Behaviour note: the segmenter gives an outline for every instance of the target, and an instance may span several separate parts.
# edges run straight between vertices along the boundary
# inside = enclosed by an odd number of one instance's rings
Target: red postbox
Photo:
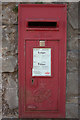
[[[19,35],[18,46],[18,55],[19,85],[19,117],[22,118],[65,118],[65,106],[66,86],[66,28],[67,20],[66,8],[67,8],[65,4],[20,4],[19,6],[18,19],[18,31]]]

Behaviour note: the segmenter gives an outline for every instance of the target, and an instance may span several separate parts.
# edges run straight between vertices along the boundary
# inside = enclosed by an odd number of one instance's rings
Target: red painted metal
[[[19,118],[65,118],[65,107],[66,89],[66,28],[67,20],[66,22],[67,17],[66,8],[67,8],[66,4],[19,4],[18,21],[18,33],[19,37],[18,42],[18,60],[19,80]],[[51,76],[32,76],[33,60],[33,48],[47,48],[51,48]],[[58,26],[54,27],[45,27],[47,28],[41,27],[42,28],[34,27],[30,28],[28,27],[28,23],[29,21],[44,22],[56,22]],[[45,45],[46,46],[42,47],[39,46],[39,41],[41,40],[45,40]],[[33,79],[33,84],[32,82]]]

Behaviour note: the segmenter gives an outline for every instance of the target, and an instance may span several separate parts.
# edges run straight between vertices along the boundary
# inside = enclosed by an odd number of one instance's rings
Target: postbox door
[[[25,94],[26,92],[25,99],[25,107],[26,111],[56,111],[58,110],[58,106],[59,88],[59,71],[58,73],[59,67],[59,60],[58,62],[59,54],[58,52],[59,48],[59,41],[55,40],[45,40],[45,45],[44,47],[40,47],[40,41],[38,40],[26,40],[25,49],[25,64],[26,64],[25,68],[26,72],[25,86]]]

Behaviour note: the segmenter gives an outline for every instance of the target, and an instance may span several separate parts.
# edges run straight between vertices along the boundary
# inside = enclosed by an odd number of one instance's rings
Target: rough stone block
[[[6,74],[8,73],[3,73],[2,76],[2,81],[3,79],[2,86],[4,88],[18,88],[18,79],[17,72],[15,73],[10,73]]]
[[[0,120],[2,120],[2,111],[0,114]]]
[[[0,88],[0,120],[2,117],[2,90]]]
[[[69,97],[69,95],[66,100],[66,103],[77,103],[78,105],[78,96]]]
[[[6,89],[5,96],[5,98],[4,98],[7,102],[8,106],[9,104],[9,109],[14,109],[18,107],[18,96],[17,91],[18,93],[17,89]]]
[[[75,37],[76,37],[76,30],[73,29],[69,22],[69,20],[67,20],[67,40],[72,39]]]
[[[2,72],[14,72],[16,68],[17,64],[17,57],[13,56],[5,56],[7,57],[3,57],[2,62]]]
[[[78,3],[76,2],[74,3],[69,3],[68,9],[69,7],[68,12],[68,18],[69,22],[73,28],[74,29],[78,29]]]
[[[67,99],[69,99],[71,97],[76,96],[74,97],[78,96],[78,72],[74,72],[72,73],[68,73],[67,76]]]
[[[78,44],[79,56],[80,54],[80,34],[78,37]],[[80,56],[79,57],[80,59]]]
[[[77,36],[68,40],[68,50],[78,50],[78,36],[76,35]]]
[[[2,90],[0,88],[0,112],[2,112]]]
[[[74,50],[72,51],[68,51],[67,54],[67,69],[69,72],[78,71],[78,51]]]
[[[71,104],[67,103],[66,106],[66,118],[78,118],[78,104]]]
[[[0,26],[2,26],[2,3],[0,1]]]
[[[8,55],[13,55],[18,53],[18,35],[17,30],[18,32],[17,27],[19,26],[10,25],[6,26],[8,25],[3,25],[2,28],[3,29],[2,34],[2,52],[3,56]]]
[[[9,2],[8,4],[4,4],[3,2],[2,7],[2,24],[17,24],[17,20],[18,12],[15,12],[14,10],[16,6],[16,5],[15,1],[14,3]]]
[[[80,105],[79,103],[78,110],[78,118],[80,118]]]
[[[80,106],[80,94],[78,97],[78,102]]]
[[[2,96],[2,117],[6,119],[7,118],[18,118],[18,100],[17,89],[3,89]]]
[[[2,73],[0,71],[0,91],[2,88]],[[0,67],[0,69],[1,69],[1,68]]]

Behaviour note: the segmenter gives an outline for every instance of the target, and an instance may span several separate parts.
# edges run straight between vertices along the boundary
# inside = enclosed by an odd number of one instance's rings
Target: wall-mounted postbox
[[[20,4],[19,7],[18,26],[19,35],[18,46],[18,50],[19,56],[18,54],[19,82],[19,117],[22,118],[64,118],[65,116],[65,110],[66,82],[66,18],[66,10],[66,5],[64,4]]]

